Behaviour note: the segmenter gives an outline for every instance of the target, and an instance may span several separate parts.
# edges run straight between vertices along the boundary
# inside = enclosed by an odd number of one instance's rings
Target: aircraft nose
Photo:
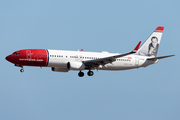
[[[12,59],[10,55],[8,55],[8,57],[7,55],[5,59],[10,62],[11,62]]]
[[[9,56],[6,56],[5,60],[6,59],[8,62],[9,60]]]

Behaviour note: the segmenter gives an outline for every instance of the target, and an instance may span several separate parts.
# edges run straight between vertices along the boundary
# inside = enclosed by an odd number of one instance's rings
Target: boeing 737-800
[[[67,72],[70,70],[74,70],[79,71],[78,75],[79,77],[83,77],[84,75],[83,70],[88,70],[87,74],[89,75],[87,76],[91,76],[94,74],[92,70],[124,70],[137,68],[141,67],[145,67],[152,64],[157,63],[159,59],[170,57],[175,55],[170,55],[166,56],[156,57],[158,49],[164,28],[160,26],[156,28],[156,29],[144,43],[140,48],[139,50],[139,48],[141,42],[140,41],[133,51],[122,54],[115,53],[101,52],[84,52],[83,50],[79,51],[69,51],[61,50],[39,49],[26,49],[17,51],[10,55],[6,57],[6,60],[12,63],[16,66],[21,67],[20,72],[24,72],[23,66],[32,66],[47,67],[51,67],[52,71],[61,72]]]

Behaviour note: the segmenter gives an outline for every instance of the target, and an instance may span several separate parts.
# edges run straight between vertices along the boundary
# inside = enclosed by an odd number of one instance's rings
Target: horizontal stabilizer
[[[148,58],[147,60],[154,60],[161,59],[174,56],[176,55],[168,55],[170,56],[165,56],[152,58]]]

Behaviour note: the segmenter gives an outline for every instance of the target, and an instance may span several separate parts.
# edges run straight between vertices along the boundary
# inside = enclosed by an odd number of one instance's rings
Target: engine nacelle
[[[80,62],[72,61],[73,62],[68,62],[67,65],[67,69],[72,70],[84,70],[85,68],[85,67],[84,63]]]
[[[53,67],[52,68],[51,67],[52,71],[57,72],[68,72],[70,70],[66,68]]]

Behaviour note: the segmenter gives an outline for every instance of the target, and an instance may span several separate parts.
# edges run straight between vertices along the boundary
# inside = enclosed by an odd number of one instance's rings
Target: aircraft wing
[[[89,66],[89,68],[98,67],[99,65],[103,65],[104,66],[106,64],[111,63],[117,60],[116,59],[116,58],[123,57],[137,52],[141,43],[141,40],[137,45],[133,51],[122,54],[112,56],[106,57],[99,59],[97,59],[85,61],[82,62],[87,66]]]

